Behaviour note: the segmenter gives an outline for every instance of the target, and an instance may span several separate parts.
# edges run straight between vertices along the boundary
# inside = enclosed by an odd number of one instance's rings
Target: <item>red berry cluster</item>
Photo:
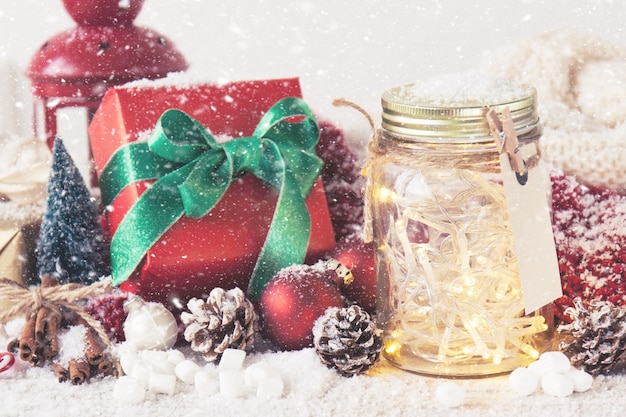
[[[330,123],[322,121],[320,125],[320,137],[316,147],[317,154],[325,162],[321,175],[328,203],[331,220],[338,240],[360,229],[363,223],[363,200],[361,194],[364,179],[360,174],[360,168],[357,157],[347,145],[341,130]]]
[[[572,300],[578,296],[587,302],[593,300],[607,300],[619,306],[626,305],[626,227],[626,198],[613,190],[589,187],[580,183],[573,177],[556,171],[551,174],[552,189],[553,226],[563,292],[563,296],[556,301],[556,316],[566,322],[572,321],[563,311],[573,304]]]
[[[83,307],[84,311],[100,322],[108,336],[115,342],[120,342],[125,340],[123,325],[127,315],[124,309],[124,305],[128,298],[128,294],[122,291],[115,291],[115,292],[94,297],[87,299]]]

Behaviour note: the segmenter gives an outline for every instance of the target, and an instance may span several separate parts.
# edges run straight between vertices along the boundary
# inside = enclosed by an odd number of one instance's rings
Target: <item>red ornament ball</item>
[[[335,249],[330,254],[331,258],[335,259],[351,271],[354,279],[352,283],[341,287],[342,292],[347,299],[357,304],[366,310],[369,314],[374,314],[376,309],[376,289],[375,246],[373,242],[365,243],[361,237],[356,232],[347,236],[339,242]]]
[[[297,350],[313,346],[312,328],[316,320],[323,315],[328,307],[344,307],[344,301],[340,289],[332,280],[323,263],[318,263],[314,265],[293,265],[278,272],[267,285],[261,294],[259,301],[259,311],[262,322],[261,332],[277,347],[286,350]]]

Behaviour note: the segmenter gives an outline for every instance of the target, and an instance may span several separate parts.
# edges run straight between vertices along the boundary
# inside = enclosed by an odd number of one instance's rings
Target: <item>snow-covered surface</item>
[[[525,99],[533,94],[532,89],[507,79],[490,76],[476,72],[465,72],[457,74],[446,74],[418,81],[407,85],[394,88],[393,92],[388,99],[395,102],[411,106],[458,107],[477,105],[508,103]]]
[[[435,398],[435,389],[443,380],[423,377],[398,370],[383,362],[364,376],[345,378],[321,365],[313,349],[306,349],[301,351],[252,355],[246,359],[248,363],[264,360],[279,370],[285,382],[285,393],[281,399],[262,400],[249,393],[239,398],[232,398],[219,393],[209,396],[198,395],[193,386],[178,382],[174,395],[148,393],[144,402],[137,404],[125,404],[113,401],[114,379],[95,380],[80,386],[57,382],[50,370],[35,368],[22,369],[17,367],[0,375],[0,388],[2,392],[0,415],[4,417],[31,416],[61,417],[86,416],[220,416],[260,416],[289,417],[358,416],[362,417],[439,415],[454,416],[506,416],[613,415],[622,411],[626,405],[624,390],[626,376],[596,377],[591,390],[562,398],[554,397],[539,393],[524,397],[515,393],[505,377],[455,381],[465,389],[465,404],[456,408],[448,408]]]

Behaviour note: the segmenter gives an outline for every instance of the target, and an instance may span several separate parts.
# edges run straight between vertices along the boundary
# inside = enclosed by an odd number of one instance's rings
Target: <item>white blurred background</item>
[[[549,30],[588,31],[614,41],[623,42],[626,13],[626,3],[616,0],[485,0],[472,2],[464,0],[391,0],[387,1],[313,0],[218,1],[196,0],[147,0],[135,24],[153,28],[172,40],[190,64],[190,71],[203,80],[218,81],[299,76],[305,99],[320,116],[333,121],[345,130],[349,137],[367,135],[368,127],[360,115],[351,110],[334,108],[331,103],[334,98],[344,97],[361,105],[378,120],[380,95],[385,89],[439,73],[454,72],[477,68],[486,51],[504,47],[535,34]],[[26,136],[31,134],[31,110],[29,85],[23,74],[30,59],[40,45],[51,36],[75,25],[59,0],[0,0],[0,131]]]

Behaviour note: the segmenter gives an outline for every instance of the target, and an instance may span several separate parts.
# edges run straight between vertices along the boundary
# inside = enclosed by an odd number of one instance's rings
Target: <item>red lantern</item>
[[[31,81],[34,100],[33,130],[36,136],[46,140],[51,148],[59,129],[58,110],[69,107],[80,107],[86,109],[85,132],[85,147],[88,148],[86,128],[108,87],[122,84],[135,80],[161,78],[172,72],[185,71],[188,66],[184,58],[167,38],[153,30],[136,26],[132,23],[143,5],[144,0],[63,0],[64,6],[77,24],[74,28],[60,33],[45,42],[33,57],[26,72]]]

